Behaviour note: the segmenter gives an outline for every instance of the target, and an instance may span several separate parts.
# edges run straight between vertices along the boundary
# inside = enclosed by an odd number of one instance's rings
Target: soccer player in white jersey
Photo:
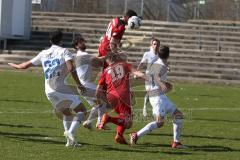
[[[105,61],[106,61],[106,57],[105,56],[101,57],[96,57],[87,53],[85,50],[86,50],[86,42],[84,38],[80,36],[77,36],[73,41],[72,45],[77,51],[76,59],[75,60],[77,73],[80,81],[85,87],[86,91],[83,95],[83,96],[92,107],[92,108],[88,117],[88,118],[83,124],[84,127],[90,129],[92,128],[91,123],[94,119],[98,117],[98,118],[96,126],[98,129],[100,122],[101,124],[101,118],[104,113],[106,113],[107,109],[106,106],[108,105],[105,103],[97,104],[96,101],[97,100],[95,94],[96,88],[96,84],[93,82],[96,80],[97,74]],[[94,71],[96,71],[94,76]]]
[[[26,69],[34,65],[42,64],[43,69],[45,77],[45,93],[48,99],[52,104],[55,109],[63,114],[63,125],[65,130],[64,135],[66,136],[67,142],[66,146],[80,146],[75,139],[75,135],[79,125],[84,119],[85,115],[86,109],[79,97],[78,93],[77,88],[83,93],[85,91],[85,87],[81,83],[78,78],[73,61],[73,57],[69,50],[60,46],[62,39],[63,35],[61,31],[58,30],[51,33],[50,37],[50,41],[52,45],[50,48],[42,51],[34,58],[26,62],[19,64],[9,63],[10,66],[17,69]],[[70,72],[78,88],[65,84],[65,79]],[[72,113],[75,112],[75,114]]]
[[[148,79],[150,84],[151,84],[148,90],[149,98],[149,100],[153,108],[153,115],[155,116],[156,120],[147,124],[147,125],[137,132],[134,132],[130,134],[130,141],[131,145],[132,145],[136,144],[137,140],[144,135],[151,132],[153,130],[162,127],[164,123],[164,119],[166,115],[166,114],[170,114],[173,120],[173,139],[172,148],[187,148],[187,147],[181,144],[180,141],[180,136],[182,124],[183,115],[181,111],[179,111],[176,107],[168,98],[165,94],[167,92],[171,90],[172,86],[168,81],[167,83],[167,60],[169,56],[169,47],[165,46],[163,46],[160,50],[158,56],[159,56],[158,60],[153,63],[149,68],[149,73],[148,71],[147,79]]]
[[[146,69],[145,73],[148,74],[149,70],[149,66],[158,59],[158,55],[157,55],[159,51],[160,43],[161,42],[157,39],[155,38],[154,37],[151,41],[150,51],[146,52],[145,52],[139,65],[138,66],[137,70],[140,70],[142,68],[146,68]],[[143,115],[145,118],[147,115],[147,105],[149,101],[149,97],[147,93],[144,98]],[[145,81],[145,86],[146,92],[149,88],[150,84],[149,85],[148,81]]]

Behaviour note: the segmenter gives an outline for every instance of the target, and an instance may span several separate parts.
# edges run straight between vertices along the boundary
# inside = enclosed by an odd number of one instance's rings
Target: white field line
[[[185,111],[194,110],[196,111],[201,110],[221,110],[236,111],[240,111],[240,108],[210,108],[205,107],[201,108],[181,108],[179,109]],[[137,111],[143,110],[141,109],[133,109]]]
[[[29,109],[25,109],[27,110],[15,111],[0,111],[0,114],[46,114],[53,113],[53,111],[51,110],[47,110],[38,112],[34,111],[29,111]],[[212,110],[217,110],[232,111],[240,111],[240,108],[210,108],[205,107],[201,108],[181,108],[182,111],[197,111]],[[138,111],[136,112],[142,111],[142,109],[134,109],[134,111]],[[153,109],[149,107],[149,109],[147,110],[149,110]],[[88,112],[90,111],[89,109]]]

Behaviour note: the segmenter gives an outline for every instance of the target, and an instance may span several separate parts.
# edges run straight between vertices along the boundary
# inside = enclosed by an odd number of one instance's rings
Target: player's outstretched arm
[[[77,75],[77,73],[75,67],[73,63],[73,60],[68,60],[67,62],[66,60],[66,65],[68,70],[71,74],[78,88],[81,92],[82,93],[83,93],[87,90],[86,89],[81,83]]]
[[[145,74],[138,70],[138,67],[137,69],[133,68],[131,68],[131,74],[133,74],[134,78],[140,78],[146,81],[148,80],[148,78]]]
[[[102,57],[93,57],[92,60],[92,65],[95,67],[100,67],[104,65],[102,64],[106,61],[107,57],[108,56],[104,56]]]
[[[146,64],[141,62],[140,62],[137,68],[137,70],[146,69]]]
[[[20,64],[10,63],[7,64],[14,68],[17,69],[26,69],[34,65],[32,63],[31,61],[26,61],[28,62],[24,62]]]

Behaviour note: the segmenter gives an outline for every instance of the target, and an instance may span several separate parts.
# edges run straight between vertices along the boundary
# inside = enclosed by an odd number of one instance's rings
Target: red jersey
[[[108,100],[113,101],[112,105],[115,106],[113,103],[119,103],[116,101],[120,100],[123,103],[125,103],[130,106],[131,104],[131,95],[130,82],[129,78],[131,70],[131,64],[129,64],[125,62],[119,62],[117,63],[111,64],[106,68],[101,76],[101,77],[98,84],[101,85],[102,85],[107,88],[106,92]]]
[[[107,30],[104,36],[102,41],[101,41],[98,49],[99,51],[99,57],[104,56],[110,51],[110,46],[109,46],[111,38],[113,37],[119,40],[121,40],[123,35],[125,31],[125,27],[126,23],[121,19],[123,18],[118,17],[113,19],[109,22]]]

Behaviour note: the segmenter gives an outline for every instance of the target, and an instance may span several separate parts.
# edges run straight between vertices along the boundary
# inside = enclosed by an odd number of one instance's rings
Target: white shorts
[[[55,109],[60,110],[64,108],[68,108],[75,109],[81,102],[81,101],[78,95],[65,94],[58,92],[50,92],[52,93],[47,93],[46,95],[48,99],[52,104],[54,108],[57,108]]]
[[[151,96],[150,95],[149,100],[153,108],[153,115],[157,116],[160,115],[161,117],[165,117],[166,113],[167,114],[173,115],[174,111],[175,113],[176,107],[169,99],[166,95],[160,95],[158,96]]]
[[[145,81],[145,90],[148,91],[151,87],[151,83],[150,85],[148,81]]]

